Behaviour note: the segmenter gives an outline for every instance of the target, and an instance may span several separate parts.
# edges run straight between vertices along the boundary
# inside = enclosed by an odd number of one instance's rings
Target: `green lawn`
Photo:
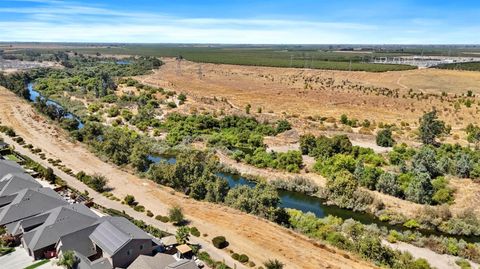
[[[40,261],[36,263],[26,267],[23,269],[31,269],[39,267],[51,261],[47,259],[43,259],[45,260],[40,260]]]
[[[20,161],[16,156],[12,154],[7,154],[9,155],[5,155],[4,158],[8,160],[17,162]]]

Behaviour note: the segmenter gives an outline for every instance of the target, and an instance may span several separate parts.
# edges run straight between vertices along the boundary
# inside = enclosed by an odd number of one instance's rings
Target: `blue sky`
[[[241,1],[195,0],[186,1],[178,0],[136,0],[132,1],[120,0],[0,0],[0,41],[97,42],[144,43],[224,43],[289,44],[335,44],[339,43],[358,44],[480,44],[480,1],[394,1],[312,0],[273,0],[257,1],[245,0]]]

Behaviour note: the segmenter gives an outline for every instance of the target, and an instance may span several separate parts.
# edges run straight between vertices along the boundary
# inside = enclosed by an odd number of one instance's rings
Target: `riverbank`
[[[139,202],[155,214],[167,215],[167,210],[171,205],[178,204],[182,206],[188,219],[203,233],[209,234],[207,238],[223,234],[231,243],[230,248],[238,252],[247,254],[252,260],[262,262],[275,257],[285,263],[287,268],[376,268],[372,265],[349,255],[345,252],[320,245],[313,240],[260,218],[223,206],[209,203],[196,201],[165,187],[158,187],[152,182],[127,173],[112,165],[104,162],[93,154],[84,146],[78,143],[71,142],[67,133],[56,126],[51,124],[35,112],[29,103],[5,89],[0,88],[0,118],[4,124],[10,126],[29,143],[42,149],[48,158],[61,159],[64,164],[75,172],[84,171],[89,174],[100,172],[109,179],[109,186],[113,188],[112,194],[121,198],[128,194],[134,195]]]

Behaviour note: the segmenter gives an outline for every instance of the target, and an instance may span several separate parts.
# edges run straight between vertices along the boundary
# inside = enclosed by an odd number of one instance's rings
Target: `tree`
[[[73,251],[69,250],[65,251],[64,251],[60,257],[59,262],[58,260],[57,265],[62,266],[68,269],[72,269],[75,268],[79,261],[78,257],[76,257]]]
[[[309,155],[313,152],[316,147],[316,139],[314,135],[312,134],[305,134],[300,137],[300,148],[303,155]]]
[[[124,199],[124,201],[127,205],[131,206],[136,204],[135,197],[132,195],[126,195]]]
[[[413,167],[416,172],[427,173],[431,178],[435,178],[442,174],[439,168],[440,168],[438,163],[436,159],[436,154],[434,149],[430,146],[423,146],[413,157],[412,161]]]
[[[390,128],[388,128],[386,129],[380,130],[377,134],[376,141],[377,145],[381,146],[382,147],[391,147],[395,144],[395,140],[392,137],[392,132]]]
[[[95,190],[99,192],[103,192],[105,187],[107,183],[107,178],[106,180],[105,176],[98,174],[94,174],[91,178],[89,182],[86,184]]]
[[[169,218],[175,225],[179,225],[180,224],[185,220],[184,218],[183,211],[181,207],[177,205],[176,205],[169,209]]]
[[[178,228],[175,236],[178,244],[183,245],[181,244],[186,244],[189,240],[189,235],[190,231],[188,227],[184,226]]]
[[[449,132],[444,122],[438,119],[437,112],[438,111],[434,110],[424,114],[420,120],[419,134],[421,140],[424,144],[433,145],[436,143],[435,139],[439,136],[443,134],[447,134]]]
[[[381,175],[378,180],[376,184],[376,189],[381,192],[384,193],[394,196],[398,196],[401,194],[401,190],[398,184],[397,185],[396,177],[394,174],[386,172]]]
[[[431,179],[428,173],[417,172],[409,184],[405,192],[405,195],[408,200],[418,203],[429,204],[431,201],[433,193],[433,186],[431,182]]]
[[[151,147],[150,143],[135,143],[134,148],[133,146],[132,152],[129,158],[130,159],[130,163],[136,168],[138,172],[145,172],[149,167],[152,162],[149,158],[151,154]]]
[[[44,175],[45,180],[46,180],[51,183],[55,183],[55,179],[56,177],[54,173],[52,168],[49,167],[45,170]]]
[[[264,263],[265,268],[268,269],[283,269],[284,265],[284,264],[276,259],[272,260],[270,259]]]
[[[276,129],[276,133],[278,134],[286,131],[291,129],[292,126],[291,125],[287,120],[279,120],[277,123]]]

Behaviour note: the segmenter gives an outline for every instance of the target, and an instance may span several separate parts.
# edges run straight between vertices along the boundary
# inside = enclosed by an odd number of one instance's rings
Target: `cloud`
[[[120,10],[97,4],[86,4],[75,1],[37,0],[7,0],[7,2],[30,2],[36,5],[27,7],[0,7],[0,40],[5,41],[83,42],[158,43],[217,43],[314,44],[353,43],[357,44],[386,43],[443,43],[448,29],[434,29],[443,22],[418,18],[408,21],[404,24],[398,23],[394,25],[383,24],[377,25],[364,22],[278,19],[274,18],[220,18],[180,17],[167,14]],[[466,31],[456,31],[454,36],[460,40],[469,40],[476,43]],[[436,36],[435,32],[442,33]]]

